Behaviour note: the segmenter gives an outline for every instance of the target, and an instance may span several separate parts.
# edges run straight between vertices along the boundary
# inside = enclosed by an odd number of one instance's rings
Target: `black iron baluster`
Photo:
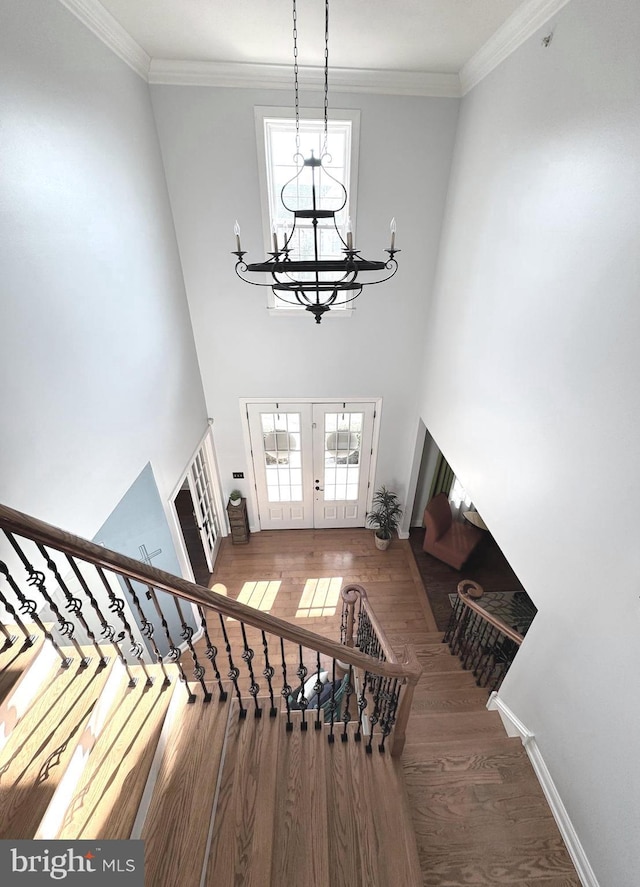
[[[358,718],[358,722],[354,738],[356,742],[360,742],[362,738],[362,729],[364,713],[368,704],[366,697],[366,689],[369,676],[369,672],[364,672],[363,681],[361,691],[357,696]]]
[[[322,728],[321,717],[320,695],[323,689],[323,685],[320,680],[321,666],[320,653],[317,652],[316,657],[317,677],[313,689],[316,696],[316,705],[317,709],[315,722],[314,725],[315,730],[319,730]]]
[[[14,623],[22,633],[25,639],[23,645],[25,647],[29,647],[33,645],[35,641],[35,636],[31,634],[21,619],[17,611],[11,602],[1,591],[0,593],[0,600],[5,610],[14,618]],[[3,624],[3,632],[7,638],[7,642],[4,648],[12,646],[16,639],[15,636],[7,635],[7,631]],[[0,571],[7,577],[8,569],[4,563],[0,562]]]
[[[371,755],[372,751],[373,736],[375,731],[375,725],[379,722],[380,708],[380,702],[381,680],[380,676],[373,676],[373,679],[370,678],[370,691],[372,694],[374,702],[374,706],[373,713],[369,716],[370,730],[369,740],[366,748],[366,752]]]
[[[203,690],[203,699],[205,703],[210,702],[212,697],[211,692],[207,688],[204,678],[205,674],[205,669],[199,662],[192,640],[194,632],[193,628],[187,624],[179,599],[172,595],[176,609],[181,625],[181,637],[187,643],[194,665],[193,675],[200,684]]]
[[[442,643],[450,643],[452,637],[460,617],[462,613],[463,603],[460,597],[456,596],[455,604],[454,604],[447,628],[442,639]]]
[[[340,642],[344,645],[347,631],[348,618],[347,616],[348,610],[348,604],[343,600],[342,606],[340,628]]]
[[[385,691],[385,701],[383,713],[380,722],[382,733],[382,740],[378,747],[380,752],[384,753],[386,740],[392,729],[395,723],[395,717],[399,700],[400,688],[397,677],[393,679],[387,679]]]
[[[164,664],[162,655],[157,645],[154,635],[155,630],[153,624],[147,620],[146,616],[130,579],[125,576],[124,580],[140,619],[141,623],[141,631],[144,637],[148,639],[152,646],[156,660],[163,674],[163,687],[170,686],[170,679],[168,675]]]
[[[343,731],[341,737],[342,742],[348,742],[348,735],[347,730],[349,721],[351,720],[350,703],[351,698],[354,688],[352,681],[353,677],[353,668],[350,663],[348,673],[347,684],[345,690],[345,709],[342,716],[343,724]]]
[[[249,693],[254,701],[254,716],[259,719],[262,715],[262,710],[258,703],[258,696],[260,688],[255,679],[253,667],[253,659],[255,654],[253,650],[248,644],[245,625],[241,620],[240,624],[243,641],[243,650],[241,657],[247,666],[250,678]]]
[[[356,647],[360,649],[363,652],[367,652],[369,646],[371,633],[371,626],[367,615],[362,605],[362,600],[360,600],[360,605],[358,615],[358,629],[356,643]]]
[[[469,660],[474,651],[479,629],[478,626],[484,622],[479,615],[474,610],[469,620],[463,646],[461,653],[462,665],[465,671],[468,667]]]
[[[80,658],[80,667],[84,669],[88,664],[89,660],[84,654],[74,635],[74,626],[72,622],[65,619],[59,608],[48,592],[45,583],[45,577],[43,573],[35,569],[11,532],[4,530],[5,535],[24,566],[27,573],[27,584],[37,589],[45,600],[54,614],[58,623],[57,631],[71,643]]]
[[[129,681],[129,687],[135,687],[135,680],[130,670],[125,657],[115,639],[115,629],[106,619],[101,610],[96,599],[73,557],[67,554],[66,557],[77,579],[88,598],[92,607],[96,613],[101,625],[101,633],[108,643],[112,645],[118,658],[126,671]]]
[[[280,642],[283,677],[283,686],[281,692],[281,694],[285,701],[287,718],[286,731],[290,733],[293,729],[293,724],[291,718],[290,698],[293,692],[293,688],[288,684],[287,677],[287,670],[284,643],[282,636]]]
[[[303,662],[303,649],[301,645],[299,645],[299,664],[296,673],[301,682],[298,700],[298,703],[302,712],[300,730],[304,732],[307,730],[306,712],[309,702],[304,693],[304,686],[308,671]]]
[[[50,631],[42,621],[38,615],[36,602],[26,597],[18,586],[5,563],[0,561],[0,571],[5,577],[7,582],[17,598],[20,612],[27,615],[36,624],[47,640],[51,643],[61,660],[61,668],[67,668],[71,664],[72,659],[66,655],[58,645]],[[9,611],[12,615],[16,612],[12,605],[7,601]]]
[[[482,661],[479,667],[479,672],[476,676],[476,683],[478,686],[485,687],[489,676],[494,666],[494,656],[493,651],[497,640],[498,632],[496,628],[492,625],[487,641],[486,650]]]
[[[217,683],[219,688],[219,701],[223,702],[227,700],[228,694],[222,683],[220,672],[217,665],[217,659],[218,651],[217,647],[213,644],[209,635],[206,614],[204,608],[198,604],[198,610],[200,617],[200,622],[204,635],[207,647],[206,655],[212,665]]]
[[[464,606],[462,615],[456,627],[456,629],[450,641],[450,650],[457,656],[462,648],[462,644],[467,630],[467,627],[471,612],[468,607]]]
[[[219,613],[219,617],[229,663],[229,669],[228,676],[231,680],[234,686],[239,705],[239,719],[246,719],[247,711],[244,706],[238,682],[238,678],[240,674],[240,670],[235,665],[233,659],[231,646],[224,622],[223,614]]]
[[[170,632],[168,624],[158,600],[154,587],[148,584],[146,594],[147,599],[151,601],[162,626],[169,645],[168,657],[170,662],[177,665],[179,671],[180,679],[184,684],[188,695],[188,704],[194,704],[197,698],[190,688],[187,676],[183,668],[180,649],[174,642]]]
[[[489,629],[491,628],[491,624],[485,621],[478,638],[478,642],[475,653],[469,664],[469,671],[470,669],[475,676],[476,674],[478,665],[483,654]]]
[[[142,644],[135,640],[131,627],[124,614],[125,600],[116,596],[101,566],[96,566],[96,570],[104,586],[110,601],[109,609],[119,617],[124,627],[124,631],[119,634],[117,640],[123,640],[125,631],[129,639],[131,655],[135,658],[141,667],[146,679],[146,686],[152,686],[152,680],[148,672],[145,664],[142,658],[143,648]]]
[[[333,744],[335,741],[334,731],[335,717],[337,706],[335,699],[336,666],[335,657],[332,661],[332,684],[331,695],[328,708],[330,716],[330,726],[328,738],[329,744]]]
[[[275,671],[269,660],[267,637],[263,629],[261,632],[262,638],[265,667],[262,673],[267,681],[270,700],[270,709],[269,713],[270,717],[275,717],[277,714],[277,709],[275,705],[274,693],[272,683]]]
[[[82,612],[82,603],[80,599],[73,596],[63,579],[53,558],[44,545],[37,543],[37,546],[47,565],[48,569],[52,572],[57,583],[64,595],[67,602],[67,609],[74,615],[85,631],[95,650],[98,656],[100,668],[104,668],[107,664],[107,660],[97,641],[94,633],[88,624]]]

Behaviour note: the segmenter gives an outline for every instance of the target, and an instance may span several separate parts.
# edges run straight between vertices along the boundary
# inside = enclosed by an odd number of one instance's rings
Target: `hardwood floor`
[[[412,644],[425,671],[416,690],[402,763],[422,867],[422,883],[427,887],[522,885],[579,887],[579,881],[520,740],[507,738],[497,713],[486,711],[487,693],[478,689],[471,674],[462,670],[460,662],[444,647],[408,542],[395,539],[387,553],[376,550],[370,530],[338,530],[268,531],[253,535],[249,545],[235,546],[224,540],[211,583],[213,589],[238,599],[261,582],[275,594],[268,612],[334,639],[339,639],[340,609],[325,597],[345,583],[362,583],[390,640],[399,651],[404,642]],[[321,588],[326,596],[309,608],[309,589]],[[452,574],[451,591],[455,590],[459,575]],[[394,851],[388,843],[387,850],[393,860]]]
[[[249,545],[233,546],[228,537],[223,540],[210,585],[214,589],[237,599],[243,589],[256,582],[269,582],[277,584],[276,594],[269,613],[336,639],[339,638],[340,608],[336,601],[335,589],[349,583],[359,583],[365,586],[376,611],[390,629],[410,631],[416,617],[432,631],[437,629],[407,540],[395,540],[387,552],[380,552],[375,548],[371,531],[362,529],[339,530],[265,531],[252,535]],[[310,615],[301,612],[300,604],[304,591],[323,579],[336,579],[331,589],[335,610],[330,601],[319,601],[325,615]],[[304,608],[312,613],[319,607]]]

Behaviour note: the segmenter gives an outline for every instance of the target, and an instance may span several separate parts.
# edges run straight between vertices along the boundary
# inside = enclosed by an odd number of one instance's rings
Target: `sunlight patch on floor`
[[[306,580],[302,595],[299,602],[295,618],[306,618],[335,615],[343,581],[342,577],[326,577],[324,578],[310,578]]]
[[[264,612],[270,612],[281,585],[281,580],[260,580],[245,582],[238,596],[237,600],[242,603]]]

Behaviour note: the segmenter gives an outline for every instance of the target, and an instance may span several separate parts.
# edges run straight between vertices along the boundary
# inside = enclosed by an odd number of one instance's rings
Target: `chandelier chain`
[[[299,71],[298,60],[297,29],[297,9],[296,0],[293,0],[292,9],[293,7],[293,45],[294,67],[294,82],[295,104],[295,129],[296,153],[299,153],[300,149],[299,114],[299,88],[298,75]]]
[[[329,0],[325,0],[325,48],[324,59],[325,63],[324,68],[324,137],[323,154],[327,153],[328,129],[328,86],[329,52]]]

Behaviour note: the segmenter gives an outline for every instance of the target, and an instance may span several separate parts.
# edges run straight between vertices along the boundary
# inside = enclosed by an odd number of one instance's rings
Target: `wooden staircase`
[[[579,880],[520,739],[507,737],[498,713],[486,710],[488,692],[477,687],[472,674],[463,670],[459,659],[450,653],[441,633],[416,632],[410,637],[424,671],[416,687],[402,761],[425,887],[457,887],[468,884],[480,887],[507,885],[526,887],[580,887]],[[391,643],[406,644],[406,634],[390,634]]]
[[[428,624],[408,602],[403,610],[379,597],[392,632],[386,630],[360,584],[342,584],[342,610],[327,637],[69,534],[1,505],[0,525],[12,549],[12,565],[0,560],[0,602],[14,618],[0,633],[0,838],[145,839],[147,887],[281,887],[421,887],[536,885],[540,887],[579,887],[578,879],[520,741],[506,738],[498,713],[486,711],[487,696],[437,634],[421,628]],[[322,710],[296,712],[320,696],[322,667],[329,692]],[[39,621],[38,600],[56,617],[50,628]],[[71,619],[81,626],[92,645],[81,647]],[[48,591],[54,583],[64,595],[64,612]],[[180,624],[170,629],[158,594]],[[186,617],[187,607],[201,629],[198,641]],[[117,589],[128,590],[129,618]],[[134,615],[144,639],[137,640],[132,623]],[[40,628],[23,624],[24,613]],[[336,698],[342,688],[342,712]]]
[[[366,754],[349,725],[350,741],[328,744],[326,728],[300,730],[300,712],[292,712],[293,730],[287,732],[283,714],[270,718],[268,700],[264,700],[263,717],[238,718],[238,703],[231,693],[221,702],[216,687],[211,702],[204,703],[199,685],[190,686],[197,700],[189,705],[187,693],[170,666],[171,685],[167,686],[157,666],[146,666],[154,682],[148,686],[139,667],[131,668],[137,681],[134,688],[117,658],[101,668],[95,656],[83,668],[77,660],[65,669],[48,645],[27,648],[17,644],[0,652],[1,683],[0,718],[6,732],[0,752],[0,838],[59,838],[106,839],[140,837],[145,840],[146,884],[152,887],[311,885],[315,887],[420,885],[421,875],[401,763],[388,754]]]

